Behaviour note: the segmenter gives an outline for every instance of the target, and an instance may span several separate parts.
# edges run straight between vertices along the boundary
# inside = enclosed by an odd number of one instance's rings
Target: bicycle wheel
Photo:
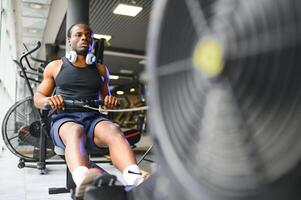
[[[39,152],[40,128],[41,128],[40,117],[38,109],[34,107],[32,97],[27,97],[17,102],[9,109],[4,118],[2,125],[2,133],[3,139],[8,149],[15,155],[21,158],[32,161],[37,161],[39,157]],[[53,156],[54,154],[52,150],[53,146],[51,142],[47,140],[47,153],[46,157],[49,158]]]

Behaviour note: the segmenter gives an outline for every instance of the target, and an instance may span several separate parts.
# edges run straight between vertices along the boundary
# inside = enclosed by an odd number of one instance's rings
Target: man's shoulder
[[[51,69],[60,67],[63,63],[62,59],[56,59],[58,60],[54,60],[48,63],[49,64],[45,67]]]
[[[48,63],[48,65],[53,66],[55,66],[60,65],[58,66],[62,65],[63,61],[62,59],[57,59],[55,60],[54,60]]]
[[[45,73],[50,74],[57,73],[58,71],[61,67],[63,63],[62,59],[56,59],[58,60],[54,60],[48,63],[45,69]]]

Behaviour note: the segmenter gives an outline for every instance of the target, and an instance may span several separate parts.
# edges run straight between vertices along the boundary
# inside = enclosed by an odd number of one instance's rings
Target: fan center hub
[[[216,40],[211,38],[204,38],[200,40],[199,41],[195,47],[193,54],[193,61],[194,67],[202,73],[209,77],[215,77],[219,75],[220,75],[223,70],[224,66],[223,61],[223,55],[224,53],[222,45]]]

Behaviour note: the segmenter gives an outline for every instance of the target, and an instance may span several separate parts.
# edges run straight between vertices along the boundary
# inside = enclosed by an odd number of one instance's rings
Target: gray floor
[[[37,169],[31,168],[27,168],[19,169],[17,166],[19,158],[12,154],[8,149],[4,148],[0,153],[0,200],[63,200],[67,200],[71,199],[70,194],[62,194],[48,195],[48,188],[54,186],[59,187],[65,185],[65,165],[47,165],[47,174],[41,175]],[[139,160],[139,154],[138,152],[142,152],[148,148],[152,141],[147,137],[143,137],[139,143],[137,150],[137,159]],[[123,182],[120,172],[113,166],[109,164],[100,164],[104,169],[110,173],[117,175],[119,181]],[[142,169],[149,172],[151,168],[151,163],[143,161],[140,165]]]

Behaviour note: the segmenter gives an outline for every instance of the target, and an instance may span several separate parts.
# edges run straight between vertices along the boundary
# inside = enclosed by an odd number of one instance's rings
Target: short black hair
[[[67,37],[70,38],[71,36],[71,31],[74,26],[82,24],[83,25],[87,25],[85,26],[89,27],[90,31],[93,33],[92,29],[90,27],[87,23],[83,22],[78,22],[76,23],[71,25],[68,30],[67,33]]]

